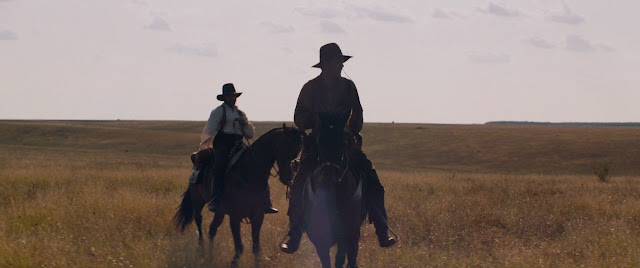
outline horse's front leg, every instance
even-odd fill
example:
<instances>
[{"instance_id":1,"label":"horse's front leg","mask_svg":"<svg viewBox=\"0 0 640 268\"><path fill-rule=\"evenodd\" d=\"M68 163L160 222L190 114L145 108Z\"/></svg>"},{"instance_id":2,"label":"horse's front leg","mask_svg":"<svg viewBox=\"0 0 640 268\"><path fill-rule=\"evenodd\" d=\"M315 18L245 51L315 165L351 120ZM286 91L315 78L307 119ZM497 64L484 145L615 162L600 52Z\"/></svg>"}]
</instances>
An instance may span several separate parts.
<instances>
[{"instance_id":1,"label":"horse's front leg","mask_svg":"<svg viewBox=\"0 0 640 268\"><path fill-rule=\"evenodd\" d=\"M261 250L260 245L260 233L264 218L264 214L262 213L258 213L258 215L253 218L252 218L251 222L252 240L253 244L253 248L252 249L254 254L259 254Z\"/></svg>"},{"instance_id":2,"label":"horse's front leg","mask_svg":"<svg viewBox=\"0 0 640 268\"><path fill-rule=\"evenodd\" d=\"M344 243L346 248L346 252L348 261L347 268L353 268L357 267L357 258L359 247L360 231L360 227L359 222L355 222L358 224L352 223L354 228L351 228L350 232L347 233L344 238Z\"/></svg>"},{"instance_id":3,"label":"horse's front leg","mask_svg":"<svg viewBox=\"0 0 640 268\"><path fill-rule=\"evenodd\" d=\"M230 226L233 237L235 249L235 253L231 264L233 268L237 266L237 264L238 260L243 251L243 247L241 239L240 226L241 218L232 216L230 216Z\"/></svg>"},{"instance_id":4,"label":"horse's front leg","mask_svg":"<svg viewBox=\"0 0 640 268\"><path fill-rule=\"evenodd\" d=\"M251 219L252 242L253 243L252 248L254 255L254 261L255 267L259 267L260 261L260 255L261 251L260 244L260 233L264 218L264 213L261 212Z\"/></svg>"},{"instance_id":5,"label":"horse's front leg","mask_svg":"<svg viewBox=\"0 0 640 268\"><path fill-rule=\"evenodd\" d=\"M331 267L330 256L330 246L328 245L315 245L317 254L320 259L323 268L329 268Z\"/></svg>"},{"instance_id":6,"label":"horse's front leg","mask_svg":"<svg viewBox=\"0 0 640 268\"><path fill-rule=\"evenodd\" d=\"M337 252L335 258L335 263L334 263L336 268L341 268L344 266L346 255L346 251L345 247L344 242L341 238L338 238L337 247Z\"/></svg>"}]
</instances>

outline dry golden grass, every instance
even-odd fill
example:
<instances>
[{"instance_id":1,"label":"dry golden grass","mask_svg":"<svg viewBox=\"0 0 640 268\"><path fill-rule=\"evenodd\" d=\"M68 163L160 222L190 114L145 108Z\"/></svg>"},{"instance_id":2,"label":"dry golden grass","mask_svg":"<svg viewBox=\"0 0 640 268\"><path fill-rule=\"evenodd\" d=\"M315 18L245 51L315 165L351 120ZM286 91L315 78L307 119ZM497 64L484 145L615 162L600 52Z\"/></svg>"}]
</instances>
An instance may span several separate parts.
<instances>
[{"instance_id":1,"label":"dry golden grass","mask_svg":"<svg viewBox=\"0 0 640 268\"><path fill-rule=\"evenodd\" d=\"M584 128L546 129L488 128L484 126L404 126L413 139L424 139L422 147L404 151L419 160L393 154L380 155L377 146L398 133L398 126L373 125L367 142L376 164L381 162L380 175L385 188L391 226L400 237L400 243L392 248L379 249L372 225L363 225L359 263L361 267L494 266L518 267L543 266L640 266L640 187L635 168L618 169L610 183L602 183L592 173L539 166L553 162L544 155L562 155L545 150L521 172L487 168L482 160L468 159L469 167L454 163L461 158L441 163L425 160L426 168L418 166L421 156L427 159L435 153L419 150L440 148L441 158L450 159L450 154L465 155L465 144L483 144L494 133L493 147L495 155L513 155L510 149L524 147L515 137L542 137L532 140L535 144L551 144L554 136L544 131L559 133L568 144L560 147L578 151L581 142L569 138L584 136ZM0 124L0 130L14 130L0 135L0 267L66 266L83 267L186 267L227 266L234 252L227 219L221 228L214 246L214 259L199 250L193 225L180 235L172 224L171 219L186 187L190 164L188 159L189 147L177 145L198 137L196 123L132 122L6 122ZM261 238L263 250L261 265L267 267L319 267L319 262L311 243L304 238L300 251L293 255L283 254L276 248L287 227L287 217L283 212L266 217ZM630 145L637 141L622 136L635 133L633 128L604 128L592 130L589 143L601 146L592 150L611 160L639 149L635 148L616 149L619 143ZM443 135L452 131L475 131L481 134L465 134L462 144L444 144L440 147L424 137L431 135ZM241 267L253 267L249 227L242 225L242 236L247 249L240 262ZM276 207L285 211L284 186L272 179L272 198ZM588 153L574 153L575 159L559 159L570 163L586 163L595 159ZM17 139L22 131L47 135L45 143L37 137ZM150 134L156 148L173 148L165 152L146 145L153 142L138 139ZM206 228L212 216L204 210ZM516 164L524 161L509 162L498 157L499 162ZM261 131L277 124L260 125ZM60 128L70 130L56 136ZM413 141L403 140L400 148ZM425 136L419 131L432 133ZM45 124L68 124L51 126Z\"/></svg>"}]
</instances>

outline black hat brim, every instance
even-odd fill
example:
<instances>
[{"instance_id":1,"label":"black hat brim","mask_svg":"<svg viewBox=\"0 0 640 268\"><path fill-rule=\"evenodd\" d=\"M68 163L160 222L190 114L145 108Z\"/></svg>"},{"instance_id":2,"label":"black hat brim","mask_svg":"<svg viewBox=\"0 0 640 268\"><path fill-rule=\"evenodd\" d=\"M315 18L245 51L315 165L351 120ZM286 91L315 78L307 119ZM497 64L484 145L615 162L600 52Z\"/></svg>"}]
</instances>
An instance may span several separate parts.
<instances>
[{"instance_id":1,"label":"black hat brim","mask_svg":"<svg viewBox=\"0 0 640 268\"><path fill-rule=\"evenodd\" d=\"M352 56L343 55L343 63L350 59ZM316 64L311 67L317 68L320 68L322 63L323 62L320 62Z\"/></svg>"},{"instance_id":2,"label":"black hat brim","mask_svg":"<svg viewBox=\"0 0 640 268\"><path fill-rule=\"evenodd\" d=\"M229 94L225 94L227 95L223 94L217 95L217 99L220 101L224 101L223 98L225 96L234 96L235 98L239 97L242 93L243 92L235 92L237 93Z\"/></svg>"}]
</instances>

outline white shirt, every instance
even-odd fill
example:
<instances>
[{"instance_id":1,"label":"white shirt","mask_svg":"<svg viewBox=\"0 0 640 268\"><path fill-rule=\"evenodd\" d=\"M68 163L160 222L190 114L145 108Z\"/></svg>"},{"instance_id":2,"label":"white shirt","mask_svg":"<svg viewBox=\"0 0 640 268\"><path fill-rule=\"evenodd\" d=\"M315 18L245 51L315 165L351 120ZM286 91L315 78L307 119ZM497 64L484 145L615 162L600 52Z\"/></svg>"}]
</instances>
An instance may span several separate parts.
<instances>
[{"instance_id":1,"label":"white shirt","mask_svg":"<svg viewBox=\"0 0 640 268\"><path fill-rule=\"evenodd\" d=\"M243 135L248 139L253 138L255 129L252 123L247 120L249 123L242 127L237 120L244 114L237 109L237 107L231 107L224 103L211 112L210 116L201 134L200 150L205 149L212 146L212 140L218 132L220 127L220 123L223 115L223 109L226 109L226 120L224 125L222 131L227 134Z\"/></svg>"}]
</instances>

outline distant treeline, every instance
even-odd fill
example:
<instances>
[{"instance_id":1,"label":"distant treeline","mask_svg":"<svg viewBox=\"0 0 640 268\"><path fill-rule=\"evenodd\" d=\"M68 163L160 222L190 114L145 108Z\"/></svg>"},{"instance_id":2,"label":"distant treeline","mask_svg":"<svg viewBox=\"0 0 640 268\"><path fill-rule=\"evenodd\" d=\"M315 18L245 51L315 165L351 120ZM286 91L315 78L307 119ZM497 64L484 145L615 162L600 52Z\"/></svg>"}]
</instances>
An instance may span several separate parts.
<instances>
[{"instance_id":1,"label":"distant treeline","mask_svg":"<svg viewBox=\"0 0 640 268\"><path fill-rule=\"evenodd\" d=\"M640 123L632 122L555 122L557 123L549 122L540 122L518 121L492 121L484 123L487 125L541 125L564 126L605 126L614 127L612 126L619 127L640 127Z\"/></svg>"}]
</instances>

